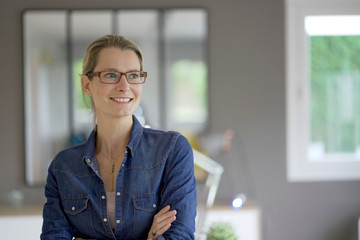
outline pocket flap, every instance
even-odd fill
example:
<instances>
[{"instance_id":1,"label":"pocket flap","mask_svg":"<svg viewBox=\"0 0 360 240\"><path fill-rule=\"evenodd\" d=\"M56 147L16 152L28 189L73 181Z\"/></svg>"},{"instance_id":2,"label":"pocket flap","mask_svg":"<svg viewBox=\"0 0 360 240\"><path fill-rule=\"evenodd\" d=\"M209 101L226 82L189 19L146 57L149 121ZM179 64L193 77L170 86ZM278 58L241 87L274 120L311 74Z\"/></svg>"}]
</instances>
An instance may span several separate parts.
<instances>
[{"instance_id":1,"label":"pocket flap","mask_svg":"<svg viewBox=\"0 0 360 240\"><path fill-rule=\"evenodd\" d=\"M62 199L63 209L64 207L64 212L68 213L69 214L74 215L79 213L86 209L88 204L88 197L83 197L85 198L70 198Z\"/></svg>"},{"instance_id":2,"label":"pocket flap","mask_svg":"<svg viewBox=\"0 0 360 240\"><path fill-rule=\"evenodd\" d=\"M156 194L154 193L150 193L148 194L144 194L140 196L133 196L133 203L135 208L139 210L149 211L152 212L157 210L158 208L158 198Z\"/></svg>"}]
</instances>

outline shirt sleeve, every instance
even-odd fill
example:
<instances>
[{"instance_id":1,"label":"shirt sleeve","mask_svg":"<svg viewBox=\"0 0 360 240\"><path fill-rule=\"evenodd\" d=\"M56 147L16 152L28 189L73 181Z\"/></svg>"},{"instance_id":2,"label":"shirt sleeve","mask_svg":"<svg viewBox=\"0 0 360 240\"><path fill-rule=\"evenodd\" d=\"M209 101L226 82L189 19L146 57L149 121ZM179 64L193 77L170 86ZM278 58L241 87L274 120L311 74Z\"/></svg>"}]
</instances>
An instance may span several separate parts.
<instances>
[{"instance_id":1,"label":"shirt sleeve","mask_svg":"<svg viewBox=\"0 0 360 240\"><path fill-rule=\"evenodd\" d=\"M49 167L47 180L45 188L45 196L47 200L44 206L43 211L43 221L42 232L40 238L42 240L58 240L62 239L71 240L74 235L73 230L64 214L63 209L61 205L60 197L58 189L55 175L53 171L53 162Z\"/></svg>"},{"instance_id":2,"label":"shirt sleeve","mask_svg":"<svg viewBox=\"0 0 360 240\"><path fill-rule=\"evenodd\" d=\"M194 239L196 210L197 201L196 194L196 182L194 174L194 168L193 151L187 139L183 135L179 134L176 141L175 146L168 160L165 176L165 186L162 192L161 199L161 208L169 204L171 208L177 211L176 219L172 224L170 229L164 233L165 234L158 239L164 239L179 240L184 239L189 240Z\"/></svg>"}]
</instances>

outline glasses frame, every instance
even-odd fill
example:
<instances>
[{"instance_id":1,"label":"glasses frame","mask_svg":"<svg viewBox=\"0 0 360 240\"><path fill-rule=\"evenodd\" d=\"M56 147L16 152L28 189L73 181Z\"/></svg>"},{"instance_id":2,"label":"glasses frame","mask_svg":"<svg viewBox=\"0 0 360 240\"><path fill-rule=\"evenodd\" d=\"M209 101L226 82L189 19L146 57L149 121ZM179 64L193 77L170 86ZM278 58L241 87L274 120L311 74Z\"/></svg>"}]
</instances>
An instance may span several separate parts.
<instances>
[{"instance_id":1,"label":"glasses frame","mask_svg":"<svg viewBox=\"0 0 360 240\"><path fill-rule=\"evenodd\" d=\"M99 77L101 83L108 84L115 84L119 83L122 76L123 74L125 77L125 78L129 84L141 84L145 83L147 76L147 72L141 71L131 71L125 72L113 71L105 70L103 71L93 72L86 75L90 78L94 77ZM103 73L104 72L111 72L120 73L120 76L117 82L111 83L107 82L103 82L101 78L101 73ZM141 74L139 75L143 75L144 81L140 83L133 83L129 82L129 81L126 74L130 73L134 73L132 72L137 72Z\"/></svg>"}]
</instances>

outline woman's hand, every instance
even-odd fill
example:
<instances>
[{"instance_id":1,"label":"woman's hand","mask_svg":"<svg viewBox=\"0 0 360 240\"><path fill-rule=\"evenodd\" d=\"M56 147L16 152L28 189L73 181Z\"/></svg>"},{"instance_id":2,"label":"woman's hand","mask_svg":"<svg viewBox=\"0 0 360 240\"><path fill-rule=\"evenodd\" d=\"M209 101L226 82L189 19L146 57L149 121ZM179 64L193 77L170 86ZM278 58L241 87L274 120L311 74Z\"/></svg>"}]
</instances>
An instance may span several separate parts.
<instances>
[{"instance_id":1,"label":"woman's hand","mask_svg":"<svg viewBox=\"0 0 360 240\"><path fill-rule=\"evenodd\" d=\"M171 227L171 223L175 221L176 219L176 210L174 210L170 211L170 207L171 206L167 205L157 213L154 217L152 225L148 234L148 240L156 239L156 238L164 233Z\"/></svg>"}]
</instances>

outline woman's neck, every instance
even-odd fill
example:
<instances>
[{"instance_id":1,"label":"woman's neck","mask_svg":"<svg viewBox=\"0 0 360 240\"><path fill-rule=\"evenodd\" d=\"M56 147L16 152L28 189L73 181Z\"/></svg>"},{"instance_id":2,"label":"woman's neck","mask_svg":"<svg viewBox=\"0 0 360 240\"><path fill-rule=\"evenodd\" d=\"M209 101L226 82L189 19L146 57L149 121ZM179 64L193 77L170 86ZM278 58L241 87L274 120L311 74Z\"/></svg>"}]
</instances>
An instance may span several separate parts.
<instances>
[{"instance_id":1,"label":"woman's neck","mask_svg":"<svg viewBox=\"0 0 360 240\"><path fill-rule=\"evenodd\" d=\"M130 138L133 122L132 116L124 118L111 120L107 119L106 120L102 119L98 119L97 124L96 153L100 153L104 155L110 159L116 159L124 154L125 148Z\"/></svg>"}]
</instances>

